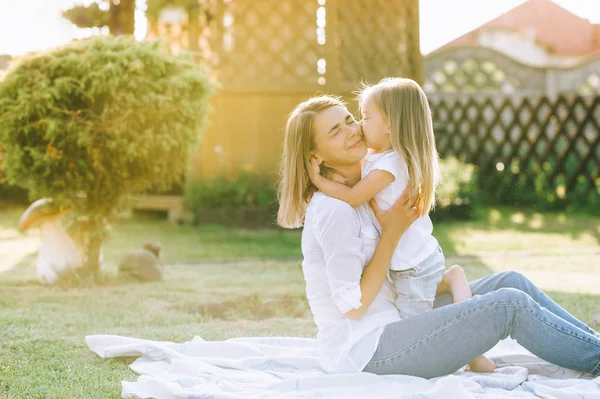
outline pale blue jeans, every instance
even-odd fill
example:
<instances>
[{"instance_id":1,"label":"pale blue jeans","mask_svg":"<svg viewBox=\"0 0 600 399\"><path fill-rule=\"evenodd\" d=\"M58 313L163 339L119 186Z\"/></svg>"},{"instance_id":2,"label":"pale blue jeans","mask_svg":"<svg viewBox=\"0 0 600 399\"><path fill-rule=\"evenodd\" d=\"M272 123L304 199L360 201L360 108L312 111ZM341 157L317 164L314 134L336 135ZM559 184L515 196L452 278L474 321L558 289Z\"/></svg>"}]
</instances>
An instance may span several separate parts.
<instances>
[{"instance_id":1,"label":"pale blue jeans","mask_svg":"<svg viewBox=\"0 0 600 399\"><path fill-rule=\"evenodd\" d=\"M399 271L390 270L389 275L391 283L397 296L395 303L402 319L405 319L433 310L435 301L437 288L442 280L445 269L445 258L443 254L442 249L438 246L431 255L416 266L410 269Z\"/></svg>"},{"instance_id":2,"label":"pale blue jeans","mask_svg":"<svg viewBox=\"0 0 600 399\"><path fill-rule=\"evenodd\" d=\"M403 374L431 378L453 373L476 357L488 351L502 339L511 337L535 355L556 365L600 376L600 338L597 333L558 305L519 272L508 271L487 276L470 284L474 297L458 303L452 303L452 298L447 294L437 296L434 310L386 326L374 356L363 371L379 374Z\"/></svg>"}]
</instances>

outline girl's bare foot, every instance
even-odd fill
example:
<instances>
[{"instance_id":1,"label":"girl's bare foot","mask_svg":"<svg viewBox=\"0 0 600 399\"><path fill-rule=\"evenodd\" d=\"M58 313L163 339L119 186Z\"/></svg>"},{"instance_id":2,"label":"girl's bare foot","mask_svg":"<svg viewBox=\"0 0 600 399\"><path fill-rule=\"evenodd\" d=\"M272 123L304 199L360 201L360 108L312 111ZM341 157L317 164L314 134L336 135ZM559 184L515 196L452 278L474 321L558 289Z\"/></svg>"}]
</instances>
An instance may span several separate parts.
<instances>
[{"instance_id":1,"label":"girl's bare foot","mask_svg":"<svg viewBox=\"0 0 600 399\"><path fill-rule=\"evenodd\" d=\"M463 269L458 265L452 265L449 269L445 271L442 281L448 288L453 297L454 302L460 302L467 299L471 298L472 296L471 290L465 273Z\"/></svg>"},{"instance_id":2,"label":"girl's bare foot","mask_svg":"<svg viewBox=\"0 0 600 399\"><path fill-rule=\"evenodd\" d=\"M481 372L490 373L494 372L495 368L495 364L484 356L479 356L472 360L468 365L469 371L474 372Z\"/></svg>"}]
</instances>

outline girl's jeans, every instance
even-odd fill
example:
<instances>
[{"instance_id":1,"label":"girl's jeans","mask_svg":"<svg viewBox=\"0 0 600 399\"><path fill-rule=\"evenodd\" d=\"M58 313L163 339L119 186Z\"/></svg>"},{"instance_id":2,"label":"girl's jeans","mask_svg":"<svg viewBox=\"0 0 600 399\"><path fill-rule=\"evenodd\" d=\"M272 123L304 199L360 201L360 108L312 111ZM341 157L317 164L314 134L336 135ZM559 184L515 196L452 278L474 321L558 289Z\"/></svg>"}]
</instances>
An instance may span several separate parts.
<instances>
[{"instance_id":1,"label":"girl's jeans","mask_svg":"<svg viewBox=\"0 0 600 399\"><path fill-rule=\"evenodd\" d=\"M437 288L442 280L445 269L445 259L441 248L438 246L431 255L416 266L410 269L399 271L390 270L389 273L391 283L397 296L395 303L402 319L406 319L433 310Z\"/></svg>"},{"instance_id":2,"label":"girl's jeans","mask_svg":"<svg viewBox=\"0 0 600 399\"><path fill-rule=\"evenodd\" d=\"M509 271L487 276L470 284L474 297L458 303L451 303L452 299L447 293L436 297L435 309L414 317L387 325L384 330L374 356L363 371L377 374L403 374L431 378L453 373L476 357L488 351L501 340L510 336L535 355L556 365L600 376L600 337L591 329L559 306L520 273Z\"/></svg>"}]
</instances>

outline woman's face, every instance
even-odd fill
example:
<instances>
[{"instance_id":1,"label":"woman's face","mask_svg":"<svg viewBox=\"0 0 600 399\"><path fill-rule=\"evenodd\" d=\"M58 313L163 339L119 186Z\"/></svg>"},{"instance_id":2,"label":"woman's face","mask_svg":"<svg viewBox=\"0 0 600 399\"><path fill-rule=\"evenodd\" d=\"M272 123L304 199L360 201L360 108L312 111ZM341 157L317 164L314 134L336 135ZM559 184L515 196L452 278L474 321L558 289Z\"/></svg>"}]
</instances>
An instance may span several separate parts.
<instances>
[{"instance_id":1,"label":"woman's face","mask_svg":"<svg viewBox=\"0 0 600 399\"><path fill-rule=\"evenodd\" d=\"M333 168L356 165L367 155L367 147L362 135L361 128L345 107L335 106L325 110L315 117L313 124L313 136L315 148L311 153L320 160L324 162L325 165Z\"/></svg>"}]
</instances>

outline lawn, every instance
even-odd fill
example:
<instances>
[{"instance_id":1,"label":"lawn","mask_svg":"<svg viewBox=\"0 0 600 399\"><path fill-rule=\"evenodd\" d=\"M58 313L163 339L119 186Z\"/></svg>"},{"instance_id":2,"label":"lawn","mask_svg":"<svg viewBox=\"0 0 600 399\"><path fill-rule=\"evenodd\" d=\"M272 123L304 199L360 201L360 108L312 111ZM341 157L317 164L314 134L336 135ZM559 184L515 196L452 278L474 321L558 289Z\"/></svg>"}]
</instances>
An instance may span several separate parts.
<instances>
[{"instance_id":1,"label":"lawn","mask_svg":"<svg viewBox=\"0 0 600 399\"><path fill-rule=\"evenodd\" d=\"M168 262L163 283L133 284L109 278L104 285L85 284L75 288L44 287L36 283L34 265L38 237L36 230L22 236L15 228L22 208L0 209L0 398L120 398L120 380L133 380L138 377L127 367L131 359L101 360L84 345L84 336L90 334L118 334L159 340L186 341L197 335L210 340L242 336L273 335L314 336L315 328L304 297L304 285L300 265L299 232L274 230L234 230L213 226L174 226L150 216L121 221L115 226L113 238L107 244L104 252L108 274L115 273L116 264L125 251L136 247L147 240L161 242ZM542 214L521 213L510 209L485 209L477 221L441 223L435 227L435 233L447 254L448 262L463 264L472 280L499 270L516 269L526 274L569 311L598 329L600 325L600 219L586 215Z\"/></svg>"}]
</instances>

